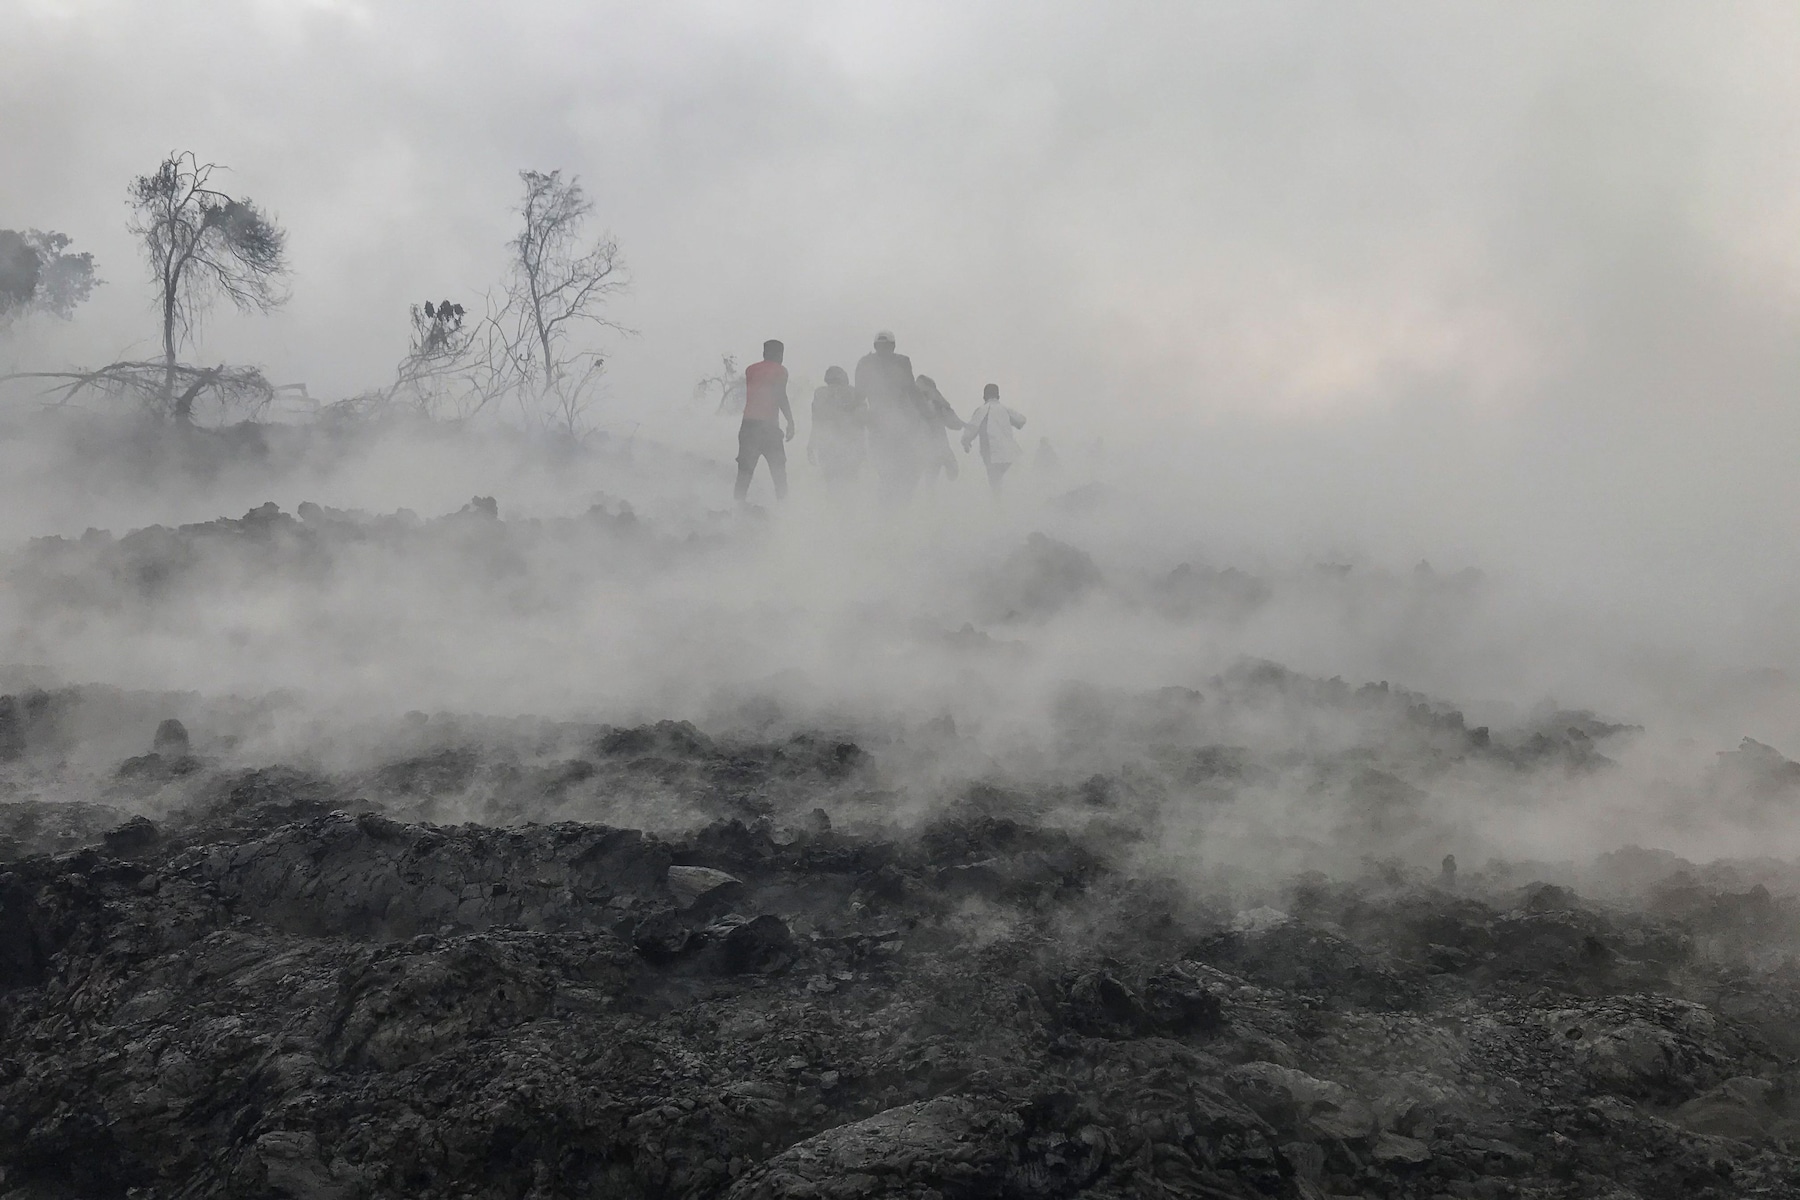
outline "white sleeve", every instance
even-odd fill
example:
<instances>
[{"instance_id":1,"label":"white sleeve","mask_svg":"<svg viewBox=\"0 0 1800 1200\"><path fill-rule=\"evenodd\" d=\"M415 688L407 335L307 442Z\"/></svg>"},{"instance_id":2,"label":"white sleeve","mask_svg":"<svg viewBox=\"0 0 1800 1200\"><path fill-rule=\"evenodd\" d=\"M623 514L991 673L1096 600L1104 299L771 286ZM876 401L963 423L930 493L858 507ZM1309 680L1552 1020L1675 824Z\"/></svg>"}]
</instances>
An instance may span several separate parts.
<instances>
[{"instance_id":1,"label":"white sleeve","mask_svg":"<svg viewBox=\"0 0 1800 1200\"><path fill-rule=\"evenodd\" d=\"M1008 408L1007 411L1012 424L1016 428L1023 428L1026 423L1026 417L1015 410Z\"/></svg>"}]
</instances>

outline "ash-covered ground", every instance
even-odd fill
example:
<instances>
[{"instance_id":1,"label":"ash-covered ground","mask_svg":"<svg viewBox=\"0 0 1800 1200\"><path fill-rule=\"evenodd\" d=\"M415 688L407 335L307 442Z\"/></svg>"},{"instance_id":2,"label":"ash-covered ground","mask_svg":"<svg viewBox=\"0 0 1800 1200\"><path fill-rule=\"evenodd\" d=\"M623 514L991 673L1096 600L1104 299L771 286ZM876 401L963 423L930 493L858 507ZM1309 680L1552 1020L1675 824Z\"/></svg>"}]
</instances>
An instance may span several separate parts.
<instances>
[{"instance_id":1,"label":"ash-covered ground","mask_svg":"<svg viewBox=\"0 0 1800 1200\"><path fill-rule=\"evenodd\" d=\"M216 520L158 525L122 466L86 467L86 507L35 513L66 532L6 548L0 713L0 1197L57 1197L1678 1197L1800 1194L1800 764L1728 727L1744 709L1721 702L1676 728L1673 703L1558 708L1541 685L1602 661L1538 639L1501 582L1470 572L1319 561L1233 565L1118 524L1118 489L1092 480L1023 485L1002 511L973 490L924 502L903 521L876 513L726 511L727 470L686 466L691 491L646 484L672 474L650 449L592 451L538 488L432 462L426 496L477 479L469 502L355 507L341 498L393 494L339 471L292 471L258 434L259 469L211 476L166 513L256 498ZM1643 675L1615 669L1612 696L1644 696ZM76 529L111 504L113 529Z\"/></svg>"}]
</instances>

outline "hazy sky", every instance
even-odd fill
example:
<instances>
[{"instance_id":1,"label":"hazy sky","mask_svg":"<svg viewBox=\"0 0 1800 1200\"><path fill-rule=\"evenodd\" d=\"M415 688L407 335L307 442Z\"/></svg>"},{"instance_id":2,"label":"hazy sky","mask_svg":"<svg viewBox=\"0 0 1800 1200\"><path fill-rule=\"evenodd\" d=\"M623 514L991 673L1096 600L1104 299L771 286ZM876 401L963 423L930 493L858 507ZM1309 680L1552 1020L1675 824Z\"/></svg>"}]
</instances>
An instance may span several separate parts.
<instances>
[{"instance_id":1,"label":"hazy sky","mask_svg":"<svg viewBox=\"0 0 1800 1200\"><path fill-rule=\"evenodd\" d=\"M636 280L612 314L639 333L615 338L601 427L638 428L706 453L717 469L678 482L726 507L733 431L690 391L726 351L750 359L767 336L785 339L798 381L855 361L882 326L966 410L991 379L1086 479L1088 439L1106 436L1109 495L1083 542L1121 575L1198 558L1304 579L1317 561L1356 561L1404 581L1417 560L1488 569L1509 599L1434 641L1408 608L1292 623L1255 650L1325 672L1422 680L1460 701L1554 693L1629 714L1706 699L1719 679L1800 663L1800 7L1785 3L1054 3L360 3L323 0L0 0L0 227L58 228L96 255L107 284L70 324L42 320L0 337L0 365L53 366L155 352L156 323L123 203L129 181L176 148L231 167L228 184L275 211L292 236L292 304L268 319L214 313L193 359L256 362L328 401L386 383L406 346L409 303L448 297L470 304L500 279L523 167L580 175ZM119 528L238 511L264 497L440 512L473 492L496 492L507 515L579 512L611 479L568 487L425 449L313 480L264 480L251 465L230 496L165 489L104 518ZM800 466L786 532L794 561L764 561L769 596L807 598L841 585L842 610L932 584L886 541L820 542L803 518L820 493ZM970 538L996 554L1041 517L1020 503L1000 533L977 480L935 496L918 562ZM1 528L54 511L59 459L17 436L3 444ZM1082 661L1132 661L1129 606L1068 634ZM1800 705L1777 677L1768 720L1720 724L1800 746ZM78 494L46 531L78 533L100 502ZM1150 684L1173 656L1153 639L1141 652ZM694 591L737 597L747 566Z\"/></svg>"},{"instance_id":2,"label":"hazy sky","mask_svg":"<svg viewBox=\"0 0 1800 1200\"><path fill-rule=\"evenodd\" d=\"M1308 495L1314 469L1380 501L1363 516L1445 510L1474 543L1571 522L1707 546L1719 536L1784 544L1800 419L1800 11L1790 4L1094 3L359 3L322 0L0 0L0 224L59 228L96 253L109 284L71 327L40 326L0 347L0 361L67 361L153 347L154 326L137 256L123 230L126 181L178 146L232 167L231 183L277 212L292 234L293 303L275 318L213 320L196 357L252 359L330 399L384 382L405 345L408 301L473 296L498 279L522 166L580 174L636 279L615 313L640 335L616 341L604 422L670 424L722 350L752 358L763 337L785 338L798 377L852 363L882 326L965 408L989 379L1065 444L1103 430L1117 444L1194 433L1213 472L1247 471ZM1245 468L1239 448L1273 436L1297 459Z\"/></svg>"},{"instance_id":3,"label":"hazy sky","mask_svg":"<svg viewBox=\"0 0 1800 1200\"><path fill-rule=\"evenodd\" d=\"M629 257L638 285L618 313L643 335L617 348L617 392L681 391L714 352L785 336L802 368L853 357L881 325L963 397L992 376L1029 395L1098 395L1115 404L1316 412L1436 388L1511 404L1596 339L1688 337L1723 351L1731 330L1685 328L1697 305L1754 321L1794 315L1800 17L1790 6L1323 4L537 4L6 0L0 56L0 217L66 230L100 254L111 287L83 320L115 342L151 333L138 263L121 230L125 181L175 146L231 166L235 184L277 211L293 235L293 305L246 330L221 320L205 349L255 355L333 395L381 381L404 342L406 300L479 291L496 277L521 166L580 173ZM1635 386L1666 345L1615 366L1617 387Z\"/></svg>"}]
</instances>

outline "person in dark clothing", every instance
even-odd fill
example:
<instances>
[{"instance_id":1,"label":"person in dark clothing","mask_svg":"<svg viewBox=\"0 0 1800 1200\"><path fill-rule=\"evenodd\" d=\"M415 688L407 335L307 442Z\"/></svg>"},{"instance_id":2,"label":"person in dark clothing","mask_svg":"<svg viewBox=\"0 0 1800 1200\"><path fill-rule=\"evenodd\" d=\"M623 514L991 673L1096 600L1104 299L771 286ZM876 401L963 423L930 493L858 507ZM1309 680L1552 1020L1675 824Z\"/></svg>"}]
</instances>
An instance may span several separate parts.
<instances>
[{"instance_id":1,"label":"person in dark clothing","mask_svg":"<svg viewBox=\"0 0 1800 1200\"><path fill-rule=\"evenodd\" d=\"M923 470L927 448L925 437L928 430L922 415L921 401L909 358L896 353L893 333L883 330L876 335L873 352L862 357L855 370L855 387L869 402L869 443L883 498L893 502L905 501L914 492Z\"/></svg>"},{"instance_id":2,"label":"person in dark clothing","mask_svg":"<svg viewBox=\"0 0 1800 1200\"><path fill-rule=\"evenodd\" d=\"M788 491L786 468L785 442L795 436L795 424L786 391L788 372L782 364L785 349L779 340L770 340L764 343L763 361L751 364L745 371L745 405L739 436L738 467L735 492L736 500L745 501L758 458L766 459L778 499L785 499ZM785 438L778 423L778 416L786 420Z\"/></svg>"},{"instance_id":3,"label":"person in dark clothing","mask_svg":"<svg viewBox=\"0 0 1800 1200\"><path fill-rule=\"evenodd\" d=\"M826 369L824 385L815 390L807 451L808 460L818 465L830 490L839 492L855 481L865 457L868 423L868 405L866 399L851 385L844 368L833 366Z\"/></svg>"},{"instance_id":4,"label":"person in dark clothing","mask_svg":"<svg viewBox=\"0 0 1800 1200\"><path fill-rule=\"evenodd\" d=\"M927 478L934 478L940 471L952 482L958 477L959 470L947 431L964 429L964 423L930 377L919 375L916 381L922 402L926 426L926 447L927 457L924 468Z\"/></svg>"}]
</instances>

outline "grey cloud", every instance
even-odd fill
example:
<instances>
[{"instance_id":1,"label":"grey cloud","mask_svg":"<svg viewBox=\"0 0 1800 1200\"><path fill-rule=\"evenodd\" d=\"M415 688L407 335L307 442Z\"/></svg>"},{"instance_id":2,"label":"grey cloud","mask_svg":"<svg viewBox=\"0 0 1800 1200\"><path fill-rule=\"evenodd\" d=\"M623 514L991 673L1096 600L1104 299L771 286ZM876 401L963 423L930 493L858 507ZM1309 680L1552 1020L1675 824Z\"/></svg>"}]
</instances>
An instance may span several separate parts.
<instances>
[{"instance_id":1,"label":"grey cloud","mask_svg":"<svg viewBox=\"0 0 1800 1200\"><path fill-rule=\"evenodd\" d=\"M330 398L381 382L404 345L406 303L427 296L473 296L497 277L519 167L560 167L583 176L630 262L637 285L617 314L640 335L615 341L603 422L728 456L727 436L681 403L718 354L782 336L798 377L851 361L883 326L965 407L994 379L1065 447L1094 436L1151 446L1168 510L1241 536L1579 571L1635 596L1670 558L1691 560L1729 606L1800 577L1782 516L1800 496L1780 447L1800 434L1792 341L1800 257L1779 249L1798 188L1782 135L1800 97L1788 72L1800 29L1779 7L1704 12L1677 5L965 5L266 4L25 4L0 54L1 131L0 217L72 233L112 282L74 325L38 325L0 358L96 359L149 339L148 308L122 228L123 183L175 144L213 156L291 228L296 275L291 309L267 321L217 314L201 353L254 359Z\"/></svg>"}]
</instances>

